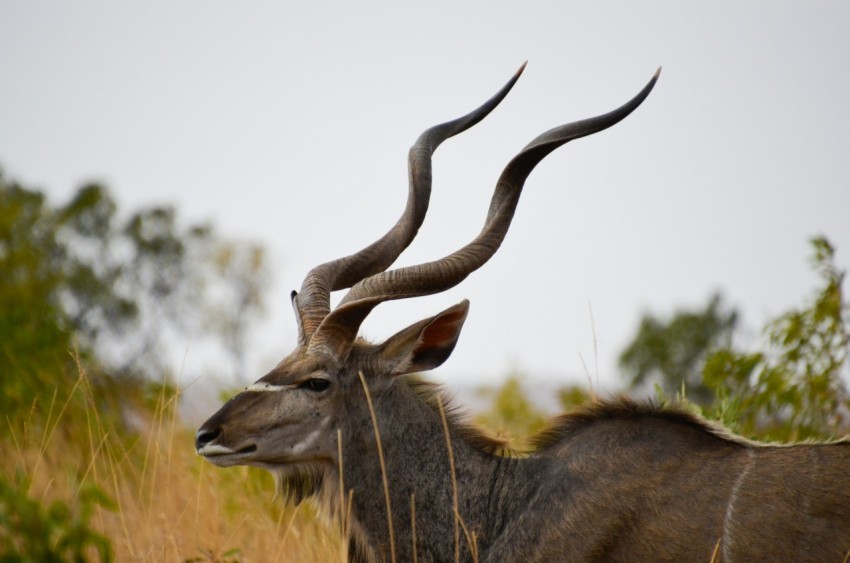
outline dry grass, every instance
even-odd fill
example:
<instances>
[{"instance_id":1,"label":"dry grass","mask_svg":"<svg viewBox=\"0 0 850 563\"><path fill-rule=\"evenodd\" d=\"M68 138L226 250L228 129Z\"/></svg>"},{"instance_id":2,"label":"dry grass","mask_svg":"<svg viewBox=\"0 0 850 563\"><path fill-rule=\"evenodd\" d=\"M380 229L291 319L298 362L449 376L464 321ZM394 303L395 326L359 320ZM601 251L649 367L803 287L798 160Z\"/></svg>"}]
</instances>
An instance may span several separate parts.
<instances>
[{"instance_id":1,"label":"dry grass","mask_svg":"<svg viewBox=\"0 0 850 563\"><path fill-rule=\"evenodd\" d=\"M117 432L100 416L92 395L83 369L71 397L59 398L50 406L46 424L36 424L31 421L5 421L13 430L7 444L0 442L0 473L10 479L16 472L26 475L30 497L48 503L59 499L75 507L84 486L95 485L116 501L117 509L96 508L89 526L110 539L116 561L344 561L345 551L333 528L320 521L309 503L297 508L283 506L272 498L274 480L265 472L242 467L230 469L215 468L194 453L192 430L183 427L176 415L177 396L161 395L153 414L143 418L138 435L131 441ZM66 407L72 400L86 401L85 420L74 419Z\"/></svg>"}]
</instances>

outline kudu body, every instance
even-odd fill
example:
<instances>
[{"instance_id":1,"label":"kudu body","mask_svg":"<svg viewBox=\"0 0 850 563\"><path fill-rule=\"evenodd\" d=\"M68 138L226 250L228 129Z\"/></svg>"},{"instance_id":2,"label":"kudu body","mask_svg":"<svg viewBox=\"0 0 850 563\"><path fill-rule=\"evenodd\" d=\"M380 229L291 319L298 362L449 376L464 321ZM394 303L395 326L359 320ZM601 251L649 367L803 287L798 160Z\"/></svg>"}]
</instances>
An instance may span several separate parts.
<instances>
[{"instance_id":1,"label":"kudu body","mask_svg":"<svg viewBox=\"0 0 850 563\"><path fill-rule=\"evenodd\" d=\"M282 494L295 503L312 496L342 525L349 538L350 561L719 561L842 560L850 548L850 444L769 446L748 442L687 413L655 408L625 400L597 403L577 413L560 417L537 439L535 451L526 457L505 456L501 445L465 424L435 387L407 375L440 366L453 350L469 308L466 301L402 330L380 345L356 337L362 320L382 301L437 293L455 285L493 256L505 236L526 177L538 162L558 146L609 127L630 114L648 95L658 75L632 100L612 113L553 129L532 141L509 163L498 182L484 228L476 239L455 253L431 263L386 271L417 233L426 213L431 185L431 155L441 142L479 122L502 100L523 70L482 107L463 117L425 131L410 151L410 194L402 217L386 235L359 253L314 267L293 299L299 330L298 347L268 374L229 401L199 429L196 438L197 452L219 466L255 465L276 473ZM335 309L329 308L331 291L352 288Z\"/></svg>"}]
</instances>

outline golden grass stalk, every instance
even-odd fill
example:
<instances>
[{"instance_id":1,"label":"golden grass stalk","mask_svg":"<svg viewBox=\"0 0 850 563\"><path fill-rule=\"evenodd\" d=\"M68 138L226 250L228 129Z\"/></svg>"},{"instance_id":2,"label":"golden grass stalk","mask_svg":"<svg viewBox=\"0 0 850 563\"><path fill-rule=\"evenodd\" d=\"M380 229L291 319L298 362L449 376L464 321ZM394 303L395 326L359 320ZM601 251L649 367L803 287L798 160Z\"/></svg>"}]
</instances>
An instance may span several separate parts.
<instances>
[{"instance_id":1,"label":"golden grass stalk","mask_svg":"<svg viewBox=\"0 0 850 563\"><path fill-rule=\"evenodd\" d=\"M88 527L110 539L115 561L266 561L276 555L277 560L319 562L343 559L346 550L337 529L324 526L309 502L296 509L272 501L273 480L268 472L242 467L226 469L214 468L194 453L192 430L183 426L176 412L179 396L162 391L152 412L132 411L137 429L132 435L117 430L107 416L102 415L83 366L78 364L79 378L68 397L55 397L40 431L30 431L29 421L7 420L10 431L0 438L0 477L12 483L16 474L26 475L27 495L47 505L58 500L73 508L80 505L83 490L94 485L114 500L115 509L95 506ZM81 401L85 409L67 408L73 401ZM90 560L98 560L92 550Z\"/></svg>"},{"instance_id":2,"label":"golden grass stalk","mask_svg":"<svg viewBox=\"0 0 850 563\"><path fill-rule=\"evenodd\" d=\"M458 494L454 461L453 450L451 444L451 439L447 419L441 397L438 394L436 397L445 437L449 459L452 489L452 507L454 527L454 544L455 562L459 562L460 536Z\"/></svg>"},{"instance_id":3,"label":"golden grass stalk","mask_svg":"<svg viewBox=\"0 0 850 563\"><path fill-rule=\"evenodd\" d=\"M478 562L477 544L474 531L471 535L459 512L458 492L453 452L448 422L441 397L437 395L437 402L441 418L449 458L452 488L452 507L454 522L454 536L455 562L458 563L460 556L460 530L462 529L474 562Z\"/></svg>"},{"instance_id":4,"label":"golden grass stalk","mask_svg":"<svg viewBox=\"0 0 850 563\"><path fill-rule=\"evenodd\" d=\"M374 408L365 378L362 372L358 372L359 377L364 390L373 426L378 452L387 511L388 527L390 546L391 562L396 563L394 543L394 532L392 520L391 505L387 476L380 433Z\"/></svg>"}]
</instances>

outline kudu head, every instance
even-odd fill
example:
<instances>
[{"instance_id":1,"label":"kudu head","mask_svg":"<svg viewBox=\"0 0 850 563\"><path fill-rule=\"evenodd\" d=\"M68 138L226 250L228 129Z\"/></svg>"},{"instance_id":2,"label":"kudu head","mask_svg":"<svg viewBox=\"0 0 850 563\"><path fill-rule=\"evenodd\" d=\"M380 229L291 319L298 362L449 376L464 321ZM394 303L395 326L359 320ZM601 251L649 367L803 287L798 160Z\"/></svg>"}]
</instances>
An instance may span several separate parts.
<instances>
[{"instance_id":1,"label":"kudu head","mask_svg":"<svg viewBox=\"0 0 850 563\"><path fill-rule=\"evenodd\" d=\"M455 286L490 259L501 244L511 222L525 180L536 165L553 150L571 140L598 132L622 120L641 104L656 83L658 72L633 100L608 114L558 127L538 136L510 161L497 182L484 227L476 238L454 253L433 262L391 270L387 270L415 236L426 215L431 187L431 155L443 141L473 126L491 112L509 92L524 69L524 64L509 82L482 106L462 117L426 130L409 151L409 195L402 217L383 237L355 254L317 266L308 273L299 292L291 293L300 335L295 350L266 375L232 398L196 432L196 451L218 466L253 465L278 472L289 485L305 482L304 476L335 473L339 460L338 437L359 431L371 435L364 388L376 396L392 386L397 376L432 369L443 363L453 351L469 308L466 300L436 315L405 328L381 344L370 344L357 337L360 324L377 305L385 301L434 294ZM351 288L335 309L330 308L330 292ZM302 494L315 492L308 485Z\"/></svg>"}]
</instances>

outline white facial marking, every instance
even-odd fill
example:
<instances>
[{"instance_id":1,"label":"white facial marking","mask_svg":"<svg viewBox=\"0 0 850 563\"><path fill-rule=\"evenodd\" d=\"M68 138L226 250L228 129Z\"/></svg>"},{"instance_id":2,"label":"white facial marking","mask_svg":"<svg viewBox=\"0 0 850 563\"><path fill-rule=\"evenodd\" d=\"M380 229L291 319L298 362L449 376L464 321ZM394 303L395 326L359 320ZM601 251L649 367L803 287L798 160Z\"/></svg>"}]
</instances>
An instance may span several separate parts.
<instances>
[{"instance_id":1,"label":"white facial marking","mask_svg":"<svg viewBox=\"0 0 850 563\"><path fill-rule=\"evenodd\" d=\"M197 453L204 456L215 455L231 454L236 452L229 448L215 444L211 445L207 445L197 451Z\"/></svg>"},{"instance_id":2,"label":"white facial marking","mask_svg":"<svg viewBox=\"0 0 850 563\"><path fill-rule=\"evenodd\" d=\"M244 392L280 392L285 390L290 387L283 385L275 385L264 382L257 382L249 386L244 389Z\"/></svg>"},{"instance_id":3,"label":"white facial marking","mask_svg":"<svg viewBox=\"0 0 850 563\"><path fill-rule=\"evenodd\" d=\"M298 454L302 453L314 445L322 432L324 432L331 417L326 417L321 422L319 428L313 431L303 440L292 446L292 450L293 454Z\"/></svg>"}]
</instances>

